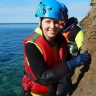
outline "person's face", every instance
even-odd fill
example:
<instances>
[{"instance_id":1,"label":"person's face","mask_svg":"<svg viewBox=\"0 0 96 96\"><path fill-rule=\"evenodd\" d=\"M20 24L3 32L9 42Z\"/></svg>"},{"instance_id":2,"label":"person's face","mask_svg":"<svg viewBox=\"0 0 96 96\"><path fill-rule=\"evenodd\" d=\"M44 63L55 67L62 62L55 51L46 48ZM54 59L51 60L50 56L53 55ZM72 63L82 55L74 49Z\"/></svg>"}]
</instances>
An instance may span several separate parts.
<instances>
[{"instance_id":1,"label":"person's face","mask_svg":"<svg viewBox=\"0 0 96 96\"><path fill-rule=\"evenodd\" d=\"M61 20L60 23L60 27L61 29L65 27L66 23L66 21L65 20Z\"/></svg>"},{"instance_id":2,"label":"person's face","mask_svg":"<svg viewBox=\"0 0 96 96\"><path fill-rule=\"evenodd\" d=\"M41 25L42 23L41 27L42 25L42 29L43 33L47 40L50 40L51 38L55 38L55 37L59 31L60 29L60 20L56 19L47 18L43 18Z\"/></svg>"}]
</instances>

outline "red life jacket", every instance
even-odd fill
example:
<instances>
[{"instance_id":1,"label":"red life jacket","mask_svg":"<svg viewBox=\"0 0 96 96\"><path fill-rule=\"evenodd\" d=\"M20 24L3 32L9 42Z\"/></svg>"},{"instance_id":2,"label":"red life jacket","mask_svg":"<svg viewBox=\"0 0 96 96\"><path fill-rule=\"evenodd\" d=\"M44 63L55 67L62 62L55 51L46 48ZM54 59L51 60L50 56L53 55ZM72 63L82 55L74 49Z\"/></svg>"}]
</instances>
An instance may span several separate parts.
<instances>
[{"instance_id":1,"label":"red life jacket","mask_svg":"<svg viewBox=\"0 0 96 96\"><path fill-rule=\"evenodd\" d=\"M60 58L62 61L63 62L65 61L67 52L66 41L63 41L61 40L59 51L59 56L58 56L55 52L41 35L37 33L34 33L34 34L30 36L24 40L24 46L25 46L27 42L31 42L35 44L39 50L43 51L42 52L42 56L43 54L44 59L46 62L47 69L52 69L56 67L57 66L58 66L59 59L57 58L60 57ZM24 90L34 93L39 94L48 94L48 86L46 86L42 84L37 83L31 80L25 75L24 74L22 81L22 85L24 88ZM24 63L25 71L31 76L35 79L37 80L37 79L33 72L32 71L32 70L29 64L28 63L28 59L27 61L25 50L24 53ZM53 84L52 86L53 90L57 88L57 84Z\"/></svg>"}]
</instances>

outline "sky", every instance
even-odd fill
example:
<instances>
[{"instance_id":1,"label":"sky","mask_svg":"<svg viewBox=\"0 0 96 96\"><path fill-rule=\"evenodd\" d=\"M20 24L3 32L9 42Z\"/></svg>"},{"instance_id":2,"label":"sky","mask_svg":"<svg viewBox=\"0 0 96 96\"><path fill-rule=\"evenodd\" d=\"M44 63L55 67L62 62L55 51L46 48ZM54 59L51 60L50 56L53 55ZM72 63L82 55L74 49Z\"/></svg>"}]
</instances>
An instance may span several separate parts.
<instances>
[{"instance_id":1,"label":"sky","mask_svg":"<svg viewBox=\"0 0 96 96\"><path fill-rule=\"evenodd\" d=\"M39 18L37 17L35 17L35 12L38 5L41 0L0 0L0 23L38 23ZM91 8L90 4L91 0L56 0L58 1L65 4L66 5L68 9L68 13L69 17L73 16L77 17L79 21L83 19L87 14L87 13Z\"/></svg>"}]
</instances>

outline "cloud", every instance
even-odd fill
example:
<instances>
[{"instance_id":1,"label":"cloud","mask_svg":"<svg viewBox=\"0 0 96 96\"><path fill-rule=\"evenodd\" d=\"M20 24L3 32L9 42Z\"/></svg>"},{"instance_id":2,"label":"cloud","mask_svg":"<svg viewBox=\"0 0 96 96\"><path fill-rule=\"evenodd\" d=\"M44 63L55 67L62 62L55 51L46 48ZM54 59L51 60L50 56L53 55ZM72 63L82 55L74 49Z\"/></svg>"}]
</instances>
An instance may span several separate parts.
<instances>
[{"instance_id":1,"label":"cloud","mask_svg":"<svg viewBox=\"0 0 96 96\"><path fill-rule=\"evenodd\" d=\"M20 14L25 13L35 13L35 10L37 10L32 7L26 7L28 8L20 7L22 8L18 7L20 8L0 8L0 14L15 13L15 14L22 13Z\"/></svg>"}]
</instances>

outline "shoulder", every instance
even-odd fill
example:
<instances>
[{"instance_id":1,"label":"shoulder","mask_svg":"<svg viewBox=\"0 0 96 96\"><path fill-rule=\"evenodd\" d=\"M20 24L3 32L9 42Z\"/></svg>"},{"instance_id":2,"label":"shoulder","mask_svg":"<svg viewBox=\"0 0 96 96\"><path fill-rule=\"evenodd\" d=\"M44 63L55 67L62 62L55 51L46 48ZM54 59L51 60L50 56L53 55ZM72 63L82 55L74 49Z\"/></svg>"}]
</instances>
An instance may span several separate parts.
<instances>
[{"instance_id":1,"label":"shoulder","mask_svg":"<svg viewBox=\"0 0 96 96\"><path fill-rule=\"evenodd\" d=\"M80 31L82 29L76 24L74 24L73 29L77 31Z\"/></svg>"},{"instance_id":2,"label":"shoulder","mask_svg":"<svg viewBox=\"0 0 96 96\"><path fill-rule=\"evenodd\" d=\"M75 24L71 27L70 32L71 36L73 33L75 35L81 30L80 27Z\"/></svg>"},{"instance_id":3,"label":"shoulder","mask_svg":"<svg viewBox=\"0 0 96 96\"><path fill-rule=\"evenodd\" d=\"M60 43L61 42L66 43L67 42L65 37L64 37L62 33L59 33L56 38L56 40Z\"/></svg>"},{"instance_id":4,"label":"shoulder","mask_svg":"<svg viewBox=\"0 0 96 96\"><path fill-rule=\"evenodd\" d=\"M71 28L70 33L74 34L78 34L80 31L83 32L84 32L84 28L78 24L73 24L75 25Z\"/></svg>"}]
</instances>

